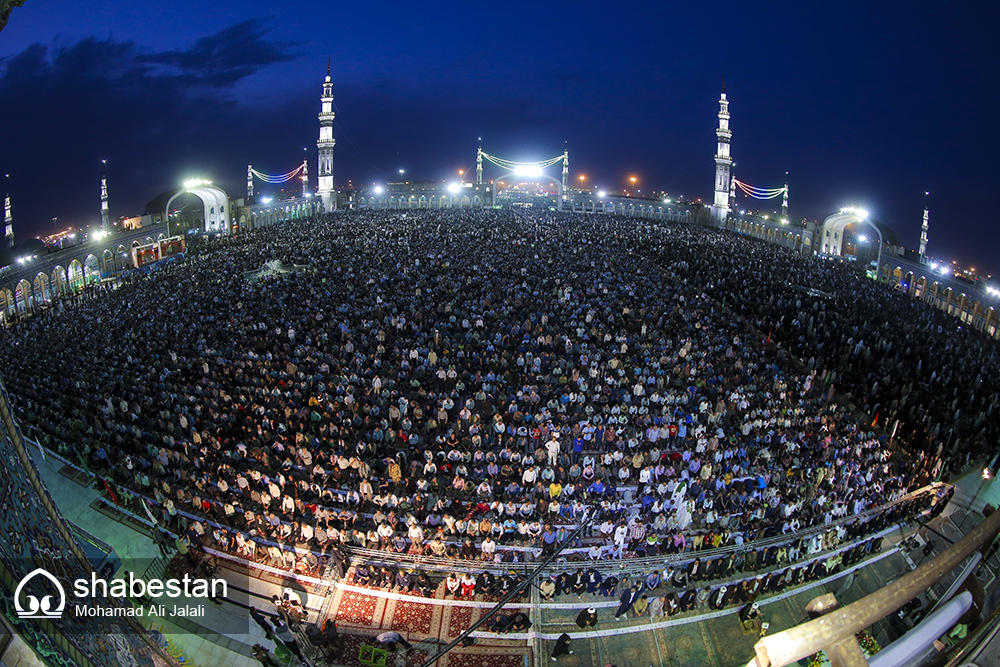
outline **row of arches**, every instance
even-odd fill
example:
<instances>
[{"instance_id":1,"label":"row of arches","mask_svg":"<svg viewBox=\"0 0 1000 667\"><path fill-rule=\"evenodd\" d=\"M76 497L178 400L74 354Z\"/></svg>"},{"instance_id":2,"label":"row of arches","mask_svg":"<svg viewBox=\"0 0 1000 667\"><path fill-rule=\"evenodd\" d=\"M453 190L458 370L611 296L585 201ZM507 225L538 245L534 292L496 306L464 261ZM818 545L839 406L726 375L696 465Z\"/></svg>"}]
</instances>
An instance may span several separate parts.
<instances>
[{"instance_id":1,"label":"row of arches","mask_svg":"<svg viewBox=\"0 0 1000 667\"><path fill-rule=\"evenodd\" d=\"M240 214L238 221L238 228L242 230L251 230L281 221L306 219L319 211L319 205L312 202L296 202L256 208L248 212Z\"/></svg>"},{"instance_id":2,"label":"row of arches","mask_svg":"<svg viewBox=\"0 0 1000 667\"><path fill-rule=\"evenodd\" d=\"M40 271L30 280L23 278L12 289L8 287L0 288L0 319L7 319L14 315L26 315L50 303L56 298L74 293L89 285L99 282L102 274L102 261L94 254L88 254L82 262L77 259L72 260L66 268L61 265L55 266L50 273ZM111 250L105 250L106 255Z\"/></svg>"},{"instance_id":3,"label":"row of arches","mask_svg":"<svg viewBox=\"0 0 1000 667\"><path fill-rule=\"evenodd\" d=\"M630 201L572 199L563 209L578 213L590 213L617 214L640 218L676 222L691 222L691 211L687 209L680 209L673 207Z\"/></svg>"},{"instance_id":4,"label":"row of arches","mask_svg":"<svg viewBox=\"0 0 1000 667\"><path fill-rule=\"evenodd\" d=\"M479 207L483 205L482 198L477 193L471 196L467 194L453 196L433 194L429 196L424 195L396 196L363 196L358 199L358 209L369 209L373 210L388 209L404 210L423 209L442 209Z\"/></svg>"},{"instance_id":5,"label":"row of arches","mask_svg":"<svg viewBox=\"0 0 1000 667\"><path fill-rule=\"evenodd\" d=\"M888 263L883 263L879 268L877 279L896 286L906 294L960 319L964 323L993 337L1000 338L1000 313L995 306L984 305L981 299L929 277L898 265L894 267Z\"/></svg>"},{"instance_id":6,"label":"row of arches","mask_svg":"<svg viewBox=\"0 0 1000 667\"><path fill-rule=\"evenodd\" d=\"M140 246L152 244L166 238L163 232L155 236L133 238L128 244L122 242L114 248L108 247L89 254L81 259L73 259L67 264L57 264L51 268L39 271L33 276L24 276L15 283L0 288L0 321L16 314L29 314L58 298L78 291L89 285L100 281L103 276L134 268L132 249Z\"/></svg>"},{"instance_id":7,"label":"row of arches","mask_svg":"<svg viewBox=\"0 0 1000 667\"><path fill-rule=\"evenodd\" d=\"M812 236L804 230L792 228L786 229L754 220L738 219L730 218L726 224L729 229L778 245L792 249L798 252L810 252L812 248Z\"/></svg>"}]
</instances>

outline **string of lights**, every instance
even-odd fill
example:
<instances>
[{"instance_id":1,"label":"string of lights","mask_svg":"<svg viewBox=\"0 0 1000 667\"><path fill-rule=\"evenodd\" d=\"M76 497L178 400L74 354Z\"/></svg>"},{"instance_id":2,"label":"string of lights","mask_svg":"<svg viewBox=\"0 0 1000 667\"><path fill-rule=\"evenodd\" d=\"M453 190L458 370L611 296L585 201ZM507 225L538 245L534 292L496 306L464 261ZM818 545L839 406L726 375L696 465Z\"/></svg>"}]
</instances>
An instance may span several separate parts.
<instances>
[{"instance_id":1,"label":"string of lights","mask_svg":"<svg viewBox=\"0 0 1000 667\"><path fill-rule=\"evenodd\" d=\"M270 184L279 184L284 183L290 180L300 173L304 167L305 162L292 171L282 175L268 175L251 168L250 172L260 180Z\"/></svg>"},{"instance_id":2,"label":"string of lights","mask_svg":"<svg viewBox=\"0 0 1000 667\"><path fill-rule=\"evenodd\" d=\"M496 157L482 151L482 156L490 162L504 170L513 171L520 167L529 167L542 169L551 166L564 159L564 155L560 155L547 160L535 162L517 162Z\"/></svg>"},{"instance_id":3,"label":"string of lights","mask_svg":"<svg viewBox=\"0 0 1000 667\"><path fill-rule=\"evenodd\" d=\"M756 199L761 199L763 200L776 198L783 195L787 192L787 187L768 189L758 188L744 183L734 178L734 184L742 190L746 195Z\"/></svg>"}]
</instances>

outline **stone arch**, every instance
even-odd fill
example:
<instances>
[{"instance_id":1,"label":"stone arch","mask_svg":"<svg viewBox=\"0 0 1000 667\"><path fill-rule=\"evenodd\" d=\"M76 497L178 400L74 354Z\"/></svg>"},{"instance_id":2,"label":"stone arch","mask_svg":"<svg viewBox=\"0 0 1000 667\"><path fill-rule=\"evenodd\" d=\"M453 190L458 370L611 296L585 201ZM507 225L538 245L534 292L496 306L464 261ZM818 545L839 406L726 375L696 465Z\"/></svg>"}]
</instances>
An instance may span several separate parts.
<instances>
[{"instance_id":1,"label":"stone arch","mask_svg":"<svg viewBox=\"0 0 1000 667\"><path fill-rule=\"evenodd\" d=\"M969 298L967 294L961 293L955 301L955 311L961 322L966 322L966 310L969 302Z\"/></svg>"},{"instance_id":2,"label":"stone arch","mask_svg":"<svg viewBox=\"0 0 1000 667\"><path fill-rule=\"evenodd\" d=\"M109 248L105 248L102 253L101 262L102 271L107 272L116 270L118 268L115 264L115 255Z\"/></svg>"},{"instance_id":3,"label":"stone arch","mask_svg":"<svg viewBox=\"0 0 1000 667\"><path fill-rule=\"evenodd\" d=\"M36 304L49 303L53 296L50 289L50 279L46 272L38 272L33 280L33 294Z\"/></svg>"},{"instance_id":4,"label":"stone arch","mask_svg":"<svg viewBox=\"0 0 1000 667\"><path fill-rule=\"evenodd\" d=\"M83 264L77 259L73 259L70 263L68 271L68 278L70 286L70 289L75 290L82 289L85 284L85 276Z\"/></svg>"},{"instance_id":5,"label":"stone arch","mask_svg":"<svg viewBox=\"0 0 1000 667\"><path fill-rule=\"evenodd\" d=\"M60 265L56 265L51 272L51 280L50 282L53 290L56 295L65 295L69 290L66 269Z\"/></svg>"},{"instance_id":6,"label":"stone arch","mask_svg":"<svg viewBox=\"0 0 1000 667\"><path fill-rule=\"evenodd\" d=\"M461 200L460 204L462 208L471 206L471 199L468 195L462 195Z\"/></svg>"},{"instance_id":7,"label":"stone arch","mask_svg":"<svg viewBox=\"0 0 1000 667\"><path fill-rule=\"evenodd\" d=\"M15 298L16 308L18 312L23 314L29 312L32 307L32 286L27 280L21 279L17 284L15 290Z\"/></svg>"},{"instance_id":8,"label":"stone arch","mask_svg":"<svg viewBox=\"0 0 1000 667\"><path fill-rule=\"evenodd\" d=\"M169 213L172 202L178 197L185 194L190 194L196 196L202 201L204 208L204 232L226 232L230 230L231 224L230 214L227 208L228 196L222 189L205 182L199 182L177 192L169 199L165 208L165 220Z\"/></svg>"},{"instance_id":9,"label":"stone arch","mask_svg":"<svg viewBox=\"0 0 1000 667\"><path fill-rule=\"evenodd\" d=\"M942 296L942 304L941 308L950 315L952 311L954 300L954 290L951 286L946 287Z\"/></svg>"},{"instance_id":10,"label":"stone arch","mask_svg":"<svg viewBox=\"0 0 1000 667\"><path fill-rule=\"evenodd\" d=\"M996 307L991 307L984 312L984 331L989 335L995 337L1000 336L1000 319Z\"/></svg>"},{"instance_id":11,"label":"stone arch","mask_svg":"<svg viewBox=\"0 0 1000 667\"><path fill-rule=\"evenodd\" d=\"M16 310L16 306L15 295L10 289L5 287L6 288L0 288L0 315L5 319L13 315Z\"/></svg>"},{"instance_id":12,"label":"stone arch","mask_svg":"<svg viewBox=\"0 0 1000 667\"><path fill-rule=\"evenodd\" d=\"M85 281L87 285L99 282L101 273L100 264L97 258L93 253L86 256L83 264Z\"/></svg>"}]
</instances>

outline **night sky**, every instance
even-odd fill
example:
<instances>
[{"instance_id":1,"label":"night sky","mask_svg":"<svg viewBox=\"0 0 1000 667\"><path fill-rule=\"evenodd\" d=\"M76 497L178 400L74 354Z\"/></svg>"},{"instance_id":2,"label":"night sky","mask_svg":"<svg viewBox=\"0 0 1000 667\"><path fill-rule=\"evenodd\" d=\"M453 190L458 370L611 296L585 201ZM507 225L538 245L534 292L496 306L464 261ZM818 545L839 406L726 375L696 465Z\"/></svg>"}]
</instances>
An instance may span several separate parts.
<instances>
[{"instance_id":1,"label":"night sky","mask_svg":"<svg viewBox=\"0 0 1000 667\"><path fill-rule=\"evenodd\" d=\"M790 216L821 220L845 205L860 206L896 230L904 246L917 248L925 191L931 191L930 255L992 272L1000 271L1000 213L995 200L1000 176L997 130L1000 6L995 3L674 3L472 3L249 1L138 3L119 0L26 0L0 35L0 176L14 200L17 239L99 221L99 178L107 170L113 217L140 214L149 200L190 177L210 178L235 197L244 192L246 163L270 174L290 171L308 154L314 187L318 105L328 57L332 57L336 123L335 177L338 186L392 180L404 168L408 177L424 180L455 179L459 169L473 172L479 136L485 151L513 160L546 159L569 147L571 178L614 190L635 174L640 188L711 201L719 91L723 75L730 102L737 178L765 189L791 183Z\"/></svg>"}]
</instances>

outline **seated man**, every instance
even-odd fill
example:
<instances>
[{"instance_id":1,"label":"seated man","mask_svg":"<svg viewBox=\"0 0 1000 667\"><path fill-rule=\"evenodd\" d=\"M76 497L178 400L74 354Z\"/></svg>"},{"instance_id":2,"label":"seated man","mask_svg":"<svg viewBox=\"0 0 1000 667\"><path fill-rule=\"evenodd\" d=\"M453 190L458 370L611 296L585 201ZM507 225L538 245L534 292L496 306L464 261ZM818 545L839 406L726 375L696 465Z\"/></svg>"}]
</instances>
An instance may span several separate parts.
<instances>
[{"instance_id":1,"label":"seated man","mask_svg":"<svg viewBox=\"0 0 1000 667\"><path fill-rule=\"evenodd\" d=\"M527 615L523 612L518 612L513 618L507 631L508 632L525 632L533 625Z\"/></svg>"}]
</instances>

